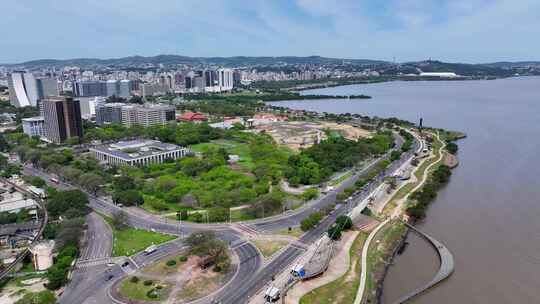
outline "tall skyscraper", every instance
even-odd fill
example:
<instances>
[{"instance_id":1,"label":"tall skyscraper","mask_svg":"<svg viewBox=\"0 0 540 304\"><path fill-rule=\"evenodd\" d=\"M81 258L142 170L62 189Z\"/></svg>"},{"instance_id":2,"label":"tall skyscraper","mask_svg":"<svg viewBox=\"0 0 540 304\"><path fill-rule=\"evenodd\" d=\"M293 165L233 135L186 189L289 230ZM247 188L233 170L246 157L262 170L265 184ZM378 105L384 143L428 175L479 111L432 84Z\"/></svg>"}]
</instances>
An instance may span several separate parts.
<instances>
[{"instance_id":1,"label":"tall skyscraper","mask_svg":"<svg viewBox=\"0 0 540 304\"><path fill-rule=\"evenodd\" d=\"M220 91L229 91L233 89L234 82L233 77L233 70L231 69L224 68L222 69L218 69L217 74L218 72L218 84L220 88Z\"/></svg>"},{"instance_id":2,"label":"tall skyscraper","mask_svg":"<svg viewBox=\"0 0 540 304\"><path fill-rule=\"evenodd\" d=\"M119 85L120 85L118 80L108 80L106 84L106 96L112 96L114 95L118 97L120 94L120 90Z\"/></svg>"},{"instance_id":3,"label":"tall skyscraper","mask_svg":"<svg viewBox=\"0 0 540 304\"><path fill-rule=\"evenodd\" d=\"M53 78L36 78L37 86L38 97L43 98L47 96L55 96L59 95L58 83L57 79Z\"/></svg>"},{"instance_id":4,"label":"tall skyscraper","mask_svg":"<svg viewBox=\"0 0 540 304\"><path fill-rule=\"evenodd\" d=\"M81 114L79 101L75 100L71 97L61 96L49 96L43 99L43 104L44 126L46 138L55 143L61 143L71 137L77 137L82 138L83 134Z\"/></svg>"},{"instance_id":5,"label":"tall skyscraper","mask_svg":"<svg viewBox=\"0 0 540 304\"><path fill-rule=\"evenodd\" d=\"M132 81L130 80L121 80L119 84L119 97L128 98L131 96L131 91L133 90Z\"/></svg>"},{"instance_id":6,"label":"tall skyscraper","mask_svg":"<svg viewBox=\"0 0 540 304\"><path fill-rule=\"evenodd\" d=\"M100 81L85 81L79 82L73 82L73 92L74 96L81 97L107 96L107 83Z\"/></svg>"},{"instance_id":7,"label":"tall skyscraper","mask_svg":"<svg viewBox=\"0 0 540 304\"><path fill-rule=\"evenodd\" d=\"M36 79L32 73L20 72L12 72L8 78L8 84L11 104L16 107L37 106L38 100L50 95L58 95L58 88L56 79L52 78L38 78Z\"/></svg>"}]
</instances>

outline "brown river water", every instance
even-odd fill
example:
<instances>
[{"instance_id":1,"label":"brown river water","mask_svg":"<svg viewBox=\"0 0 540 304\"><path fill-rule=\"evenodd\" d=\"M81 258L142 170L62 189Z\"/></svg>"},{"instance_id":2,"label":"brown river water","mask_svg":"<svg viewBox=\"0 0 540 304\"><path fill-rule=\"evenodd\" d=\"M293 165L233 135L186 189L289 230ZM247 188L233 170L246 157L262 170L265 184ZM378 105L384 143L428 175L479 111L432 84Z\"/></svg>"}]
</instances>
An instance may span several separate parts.
<instances>
[{"instance_id":1,"label":"brown river water","mask_svg":"<svg viewBox=\"0 0 540 304\"><path fill-rule=\"evenodd\" d=\"M417 122L422 116L426 125L467 132L468 138L459 141L459 167L454 170L450 183L440 191L428 210L426 220L418 224L418 228L444 243L453 253L456 264L455 272L450 278L426 293L415 299L414 303L540 303L540 77L522 77L487 81L440 81L394 82L363 85L354 85L306 91L302 94L328 94L337 95L366 94L374 97L369 100L316 100L279 102L274 104L292 108L338 113L359 113L365 115L384 117L396 117ZM425 241L411 234L408 239L409 245L403 254L396 258L387 275L383 291L382 302L387 304L428 281L437 270L438 262L435 253Z\"/></svg>"}]
</instances>

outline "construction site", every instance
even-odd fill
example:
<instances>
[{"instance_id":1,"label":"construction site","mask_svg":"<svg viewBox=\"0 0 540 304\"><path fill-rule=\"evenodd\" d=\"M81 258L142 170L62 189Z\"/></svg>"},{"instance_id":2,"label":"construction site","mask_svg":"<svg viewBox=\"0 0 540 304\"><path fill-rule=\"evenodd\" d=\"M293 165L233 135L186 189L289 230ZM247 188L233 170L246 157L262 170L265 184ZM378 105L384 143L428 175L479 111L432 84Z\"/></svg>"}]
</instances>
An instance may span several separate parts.
<instances>
[{"instance_id":1,"label":"construction site","mask_svg":"<svg viewBox=\"0 0 540 304\"><path fill-rule=\"evenodd\" d=\"M278 144L286 146L293 150L297 151L303 148L307 148L326 139L330 136L340 136L352 140L357 140L360 138L370 137L373 133L364 129L347 124L340 124L332 122L314 121L281 121L267 124L263 124L255 126L255 130L269 134Z\"/></svg>"}]
</instances>

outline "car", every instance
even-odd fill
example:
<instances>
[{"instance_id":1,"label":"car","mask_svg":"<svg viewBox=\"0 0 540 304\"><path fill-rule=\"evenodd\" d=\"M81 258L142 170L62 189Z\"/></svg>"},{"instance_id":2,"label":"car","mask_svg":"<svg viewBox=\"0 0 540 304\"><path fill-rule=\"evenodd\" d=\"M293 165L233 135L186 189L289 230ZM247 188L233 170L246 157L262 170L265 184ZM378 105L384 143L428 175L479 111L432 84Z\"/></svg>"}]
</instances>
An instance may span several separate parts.
<instances>
[{"instance_id":1,"label":"car","mask_svg":"<svg viewBox=\"0 0 540 304\"><path fill-rule=\"evenodd\" d=\"M148 247L144 250L144 254L147 255L149 255L156 251L158 250L156 249L158 249L156 245L152 245Z\"/></svg>"},{"instance_id":2,"label":"car","mask_svg":"<svg viewBox=\"0 0 540 304\"><path fill-rule=\"evenodd\" d=\"M115 263L111 262L107 263L108 268L109 267L113 267L111 266L117 265Z\"/></svg>"},{"instance_id":3,"label":"car","mask_svg":"<svg viewBox=\"0 0 540 304\"><path fill-rule=\"evenodd\" d=\"M121 264L121 267L125 267L129 265L130 264L129 261L125 261L125 262Z\"/></svg>"},{"instance_id":4,"label":"car","mask_svg":"<svg viewBox=\"0 0 540 304\"><path fill-rule=\"evenodd\" d=\"M109 281L114 278L114 275L110 274L106 277L106 281Z\"/></svg>"}]
</instances>

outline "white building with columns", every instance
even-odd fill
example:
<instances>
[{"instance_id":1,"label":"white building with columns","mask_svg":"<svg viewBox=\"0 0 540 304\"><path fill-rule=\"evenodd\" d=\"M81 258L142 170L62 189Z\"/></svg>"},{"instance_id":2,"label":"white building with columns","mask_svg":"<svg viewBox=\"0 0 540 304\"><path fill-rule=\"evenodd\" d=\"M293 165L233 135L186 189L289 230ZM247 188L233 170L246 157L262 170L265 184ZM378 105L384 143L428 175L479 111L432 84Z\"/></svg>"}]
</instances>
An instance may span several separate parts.
<instances>
[{"instance_id":1,"label":"white building with columns","mask_svg":"<svg viewBox=\"0 0 540 304\"><path fill-rule=\"evenodd\" d=\"M122 141L108 145L97 146L89 149L93 156L101 162L114 166L128 165L133 166L145 166L151 164L163 163L166 159L171 159L175 160L186 156L192 154L190 149L172 144L165 143L155 140L134 140L130 141Z\"/></svg>"}]
</instances>

